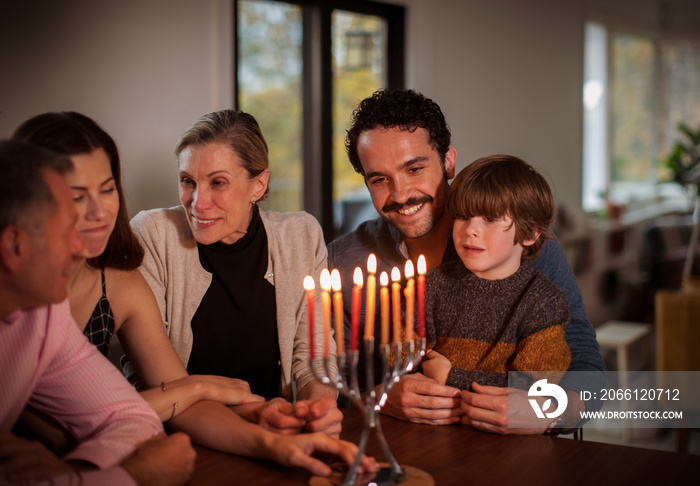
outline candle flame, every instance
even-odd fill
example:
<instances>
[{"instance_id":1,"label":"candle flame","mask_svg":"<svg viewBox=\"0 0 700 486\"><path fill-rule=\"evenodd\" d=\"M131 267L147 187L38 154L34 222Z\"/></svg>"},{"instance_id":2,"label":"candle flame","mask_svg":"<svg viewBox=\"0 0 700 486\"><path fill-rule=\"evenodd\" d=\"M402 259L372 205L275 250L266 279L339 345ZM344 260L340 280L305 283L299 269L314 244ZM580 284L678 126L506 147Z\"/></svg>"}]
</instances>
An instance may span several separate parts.
<instances>
[{"instance_id":1,"label":"candle flame","mask_svg":"<svg viewBox=\"0 0 700 486\"><path fill-rule=\"evenodd\" d=\"M341 278L340 273L337 269L333 269L330 276L331 280L331 285L333 292L337 292L341 291Z\"/></svg>"},{"instance_id":2,"label":"candle flame","mask_svg":"<svg viewBox=\"0 0 700 486\"><path fill-rule=\"evenodd\" d=\"M363 275L362 270L358 267L356 267L354 271L353 280L354 284L358 286L362 286L363 284Z\"/></svg>"},{"instance_id":3,"label":"candle flame","mask_svg":"<svg viewBox=\"0 0 700 486\"><path fill-rule=\"evenodd\" d=\"M391 274L391 278L393 282L397 282L401 280L401 276L400 271L398 268L399 267L393 267L392 270Z\"/></svg>"},{"instance_id":4,"label":"candle flame","mask_svg":"<svg viewBox=\"0 0 700 486\"><path fill-rule=\"evenodd\" d=\"M417 268L418 274L422 275L426 273L427 268L426 260L424 256L425 255L420 255L417 262Z\"/></svg>"},{"instance_id":5,"label":"candle flame","mask_svg":"<svg viewBox=\"0 0 700 486\"><path fill-rule=\"evenodd\" d=\"M414 276L414 268L413 263L411 260L407 260L405 264L405 267L404 274L406 278L413 278Z\"/></svg>"},{"instance_id":6,"label":"candle flame","mask_svg":"<svg viewBox=\"0 0 700 486\"><path fill-rule=\"evenodd\" d=\"M389 282L389 278L387 272L385 271L383 271L380 276L380 284L383 286L387 286Z\"/></svg>"},{"instance_id":7,"label":"candle flame","mask_svg":"<svg viewBox=\"0 0 700 486\"><path fill-rule=\"evenodd\" d=\"M304 278L303 285L305 290L307 291L314 290L315 288L315 284L314 280L311 276L307 276Z\"/></svg>"},{"instance_id":8,"label":"candle flame","mask_svg":"<svg viewBox=\"0 0 700 486\"><path fill-rule=\"evenodd\" d=\"M330 273L328 269L324 268L321 273L320 276L320 287L324 290L329 291L331 288L331 277Z\"/></svg>"},{"instance_id":9,"label":"candle flame","mask_svg":"<svg viewBox=\"0 0 700 486\"><path fill-rule=\"evenodd\" d=\"M377 268L377 262L376 257L374 254L370 254L367 261L367 269L369 273L373 274L376 272Z\"/></svg>"}]
</instances>

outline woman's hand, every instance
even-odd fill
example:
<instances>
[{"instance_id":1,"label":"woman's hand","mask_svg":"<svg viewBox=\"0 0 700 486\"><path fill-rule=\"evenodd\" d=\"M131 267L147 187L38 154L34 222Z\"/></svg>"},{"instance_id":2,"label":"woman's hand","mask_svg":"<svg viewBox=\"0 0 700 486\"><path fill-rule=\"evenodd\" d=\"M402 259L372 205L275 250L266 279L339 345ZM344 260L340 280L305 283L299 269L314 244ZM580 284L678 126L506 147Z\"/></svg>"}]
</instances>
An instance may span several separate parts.
<instances>
[{"instance_id":1,"label":"woman's hand","mask_svg":"<svg viewBox=\"0 0 700 486\"><path fill-rule=\"evenodd\" d=\"M425 376L432 378L441 384L445 385L452 366L449 360L439 353L431 349L427 351L426 356L427 360L424 360L421 365Z\"/></svg>"},{"instance_id":2,"label":"woman's hand","mask_svg":"<svg viewBox=\"0 0 700 486\"><path fill-rule=\"evenodd\" d=\"M200 401L206 400L234 406L264 403L264 398L250 392L249 384L242 380L210 375L189 375L140 392L142 396L156 412L163 422L168 421L186 410L194 404Z\"/></svg>"},{"instance_id":3,"label":"woman's hand","mask_svg":"<svg viewBox=\"0 0 700 486\"><path fill-rule=\"evenodd\" d=\"M343 414L337 407L337 401L329 396L315 400L303 400L297 401L294 405L294 413L296 417L301 418L305 421L304 431L309 432L321 432L336 438L339 438L342 427L341 423L343 418Z\"/></svg>"},{"instance_id":4,"label":"woman's hand","mask_svg":"<svg viewBox=\"0 0 700 486\"><path fill-rule=\"evenodd\" d=\"M338 438L340 434L343 415L338 409L336 400L330 397L324 397L316 400L300 400L293 404L281 398L276 398L264 403L251 403L233 408L240 416L249 421L257 424L270 431L285 435L299 434L302 430L308 432L320 432Z\"/></svg>"},{"instance_id":5,"label":"woman's hand","mask_svg":"<svg viewBox=\"0 0 700 486\"><path fill-rule=\"evenodd\" d=\"M268 458L285 466L305 468L313 474L320 476L329 476L333 473L331 467L319 459L310 456L313 454L318 454L335 456L348 466L352 465L358 449L355 444L329 437L325 434L316 433L291 436L275 437L267 444ZM358 473L373 473L379 470L379 465L374 458L363 455L359 464Z\"/></svg>"},{"instance_id":6,"label":"woman's hand","mask_svg":"<svg viewBox=\"0 0 700 486\"><path fill-rule=\"evenodd\" d=\"M213 375L189 375L166 385L170 388L174 385L177 386L178 382L182 382L186 385L192 386L197 389L201 389L202 399L215 401L229 406L233 406L257 402L264 402L264 397L251 393L249 383L243 380Z\"/></svg>"},{"instance_id":7,"label":"woman's hand","mask_svg":"<svg viewBox=\"0 0 700 486\"><path fill-rule=\"evenodd\" d=\"M283 435L288 435L299 434L306 423L304 418L295 416L294 406L290 403L282 398L275 398L269 401L250 403L233 407L234 411L243 418L248 421L259 425L265 429Z\"/></svg>"}]
</instances>

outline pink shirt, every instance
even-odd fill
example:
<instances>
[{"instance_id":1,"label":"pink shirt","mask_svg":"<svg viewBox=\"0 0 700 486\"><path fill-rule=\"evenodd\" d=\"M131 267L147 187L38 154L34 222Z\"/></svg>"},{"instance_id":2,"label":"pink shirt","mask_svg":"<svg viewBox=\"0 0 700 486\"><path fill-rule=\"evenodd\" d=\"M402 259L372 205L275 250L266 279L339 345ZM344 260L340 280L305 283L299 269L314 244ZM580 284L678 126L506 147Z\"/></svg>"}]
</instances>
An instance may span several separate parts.
<instances>
[{"instance_id":1,"label":"pink shirt","mask_svg":"<svg viewBox=\"0 0 700 486\"><path fill-rule=\"evenodd\" d=\"M122 375L81 333L71 317L68 300L60 304L15 312L0 322L0 430L9 432L27 403L55 419L75 437L80 445L63 458L83 460L94 464L104 470L62 477L60 484L99 483L103 486L133 482L123 469L115 467L142 442L163 431L159 418Z\"/></svg>"}]
</instances>

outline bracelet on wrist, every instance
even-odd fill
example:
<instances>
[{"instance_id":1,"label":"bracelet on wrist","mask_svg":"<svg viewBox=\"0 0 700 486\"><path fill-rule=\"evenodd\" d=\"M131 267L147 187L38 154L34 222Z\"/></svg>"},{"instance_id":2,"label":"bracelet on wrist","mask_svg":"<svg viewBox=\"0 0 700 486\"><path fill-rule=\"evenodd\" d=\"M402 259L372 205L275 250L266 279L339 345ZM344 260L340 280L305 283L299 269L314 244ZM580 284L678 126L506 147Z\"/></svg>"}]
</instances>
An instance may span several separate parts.
<instances>
[{"instance_id":1,"label":"bracelet on wrist","mask_svg":"<svg viewBox=\"0 0 700 486\"><path fill-rule=\"evenodd\" d=\"M171 417L167 420L169 421L172 420L175 416L176 410L178 407L178 403L176 402L174 402L173 405Z\"/></svg>"}]
</instances>

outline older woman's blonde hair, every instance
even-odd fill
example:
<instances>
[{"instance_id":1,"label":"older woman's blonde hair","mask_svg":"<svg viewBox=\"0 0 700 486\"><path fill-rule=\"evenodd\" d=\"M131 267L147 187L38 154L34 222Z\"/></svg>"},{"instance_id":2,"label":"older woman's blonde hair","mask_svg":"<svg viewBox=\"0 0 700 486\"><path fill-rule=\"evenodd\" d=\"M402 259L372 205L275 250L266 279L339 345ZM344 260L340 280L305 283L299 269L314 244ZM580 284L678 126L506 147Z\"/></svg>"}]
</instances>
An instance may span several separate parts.
<instances>
[{"instance_id":1,"label":"older woman's blonde hair","mask_svg":"<svg viewBox=\"0 0 700 486\"><path fill-rule=\"evenodd\" d=\"M226 109L204 115L190 126L183 134L176 144L174 152L178 158L183 150L191 146L202 146L212 143L220 143L229 147L238 157L243 168L247 170L251 179L257 176L269 167L268 147L261 130L255 118L247 113L230 109ZM269 192L269 184L265 192L260 200L265 199Z\"/></svg>"}]
</instances>

